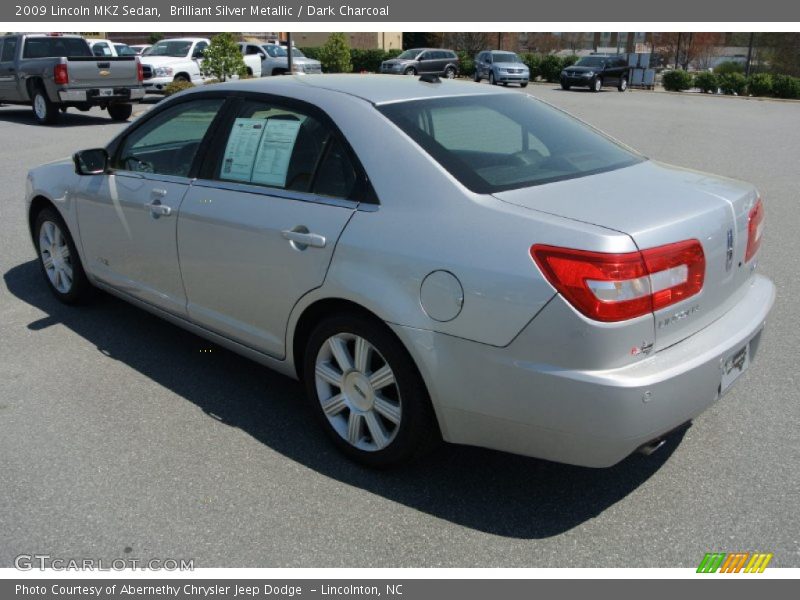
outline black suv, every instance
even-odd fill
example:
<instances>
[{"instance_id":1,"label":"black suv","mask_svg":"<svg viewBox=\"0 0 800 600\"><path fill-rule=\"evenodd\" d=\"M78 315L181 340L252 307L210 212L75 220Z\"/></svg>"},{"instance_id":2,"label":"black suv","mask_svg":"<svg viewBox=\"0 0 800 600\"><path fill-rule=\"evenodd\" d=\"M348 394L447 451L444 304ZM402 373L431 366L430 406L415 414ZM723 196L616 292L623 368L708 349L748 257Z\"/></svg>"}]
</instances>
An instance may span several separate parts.
<instances>
[{"instance_id":1,"label":"black suv","mask_svg":"<svg viewBox=\"0 0 800 600\"><path fill-rule=\"evenodd\" d=\"M386 74L395 74L414 75L431 74L442 75L451 79L457 76L459 69L459 59L454 51L447 49L420 48L407 50L395 58L382 62L380 72Z\"/></svg>"},{"instance_id":2,"label":"black suv","mask_svg":"<svg viewBox=\"0 0 800 600\"><path fill-rule=\"evenodd\" d=\"M561 86L564 90L568 90L572 87L588 87L595 92L599 92L603 87L614 86L621 92L626 91L628 85L629 69L627 61L624 57L607 55L592 55L581 58L573 65L566 68L561 72L560 79Z\"/></svg>"}]
</instances>

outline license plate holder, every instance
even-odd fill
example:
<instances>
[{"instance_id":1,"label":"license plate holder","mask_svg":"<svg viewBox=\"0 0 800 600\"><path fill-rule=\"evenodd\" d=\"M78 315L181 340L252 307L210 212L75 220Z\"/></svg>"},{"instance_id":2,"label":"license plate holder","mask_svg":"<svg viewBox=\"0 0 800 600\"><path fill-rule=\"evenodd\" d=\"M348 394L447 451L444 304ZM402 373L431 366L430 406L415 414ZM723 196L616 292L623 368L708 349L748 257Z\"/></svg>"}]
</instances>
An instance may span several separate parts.
<instances>
[{"instance_id":1,"label":"license plate holder","mask_svg":"<svg viewBox=\"0 0 800 600\"><path fill-rule=\"evenodd\" d=\"M750 360L750 342L745 344L722 359L721 366L722 373L720 387L720 395L724 394L737 379L746 371L749 366Z\"/></svg>"},{"instance_id":2,"label":"license plate holder","mask_svg":"<svg viewBox=\"0 0 800 600\"><path fill-rule=\"evenodd\" d=\"M114 95L114 90L111 88L102 88L98 90L98 95L102 97L109 97Z\"/></svg>"}]
</instances>

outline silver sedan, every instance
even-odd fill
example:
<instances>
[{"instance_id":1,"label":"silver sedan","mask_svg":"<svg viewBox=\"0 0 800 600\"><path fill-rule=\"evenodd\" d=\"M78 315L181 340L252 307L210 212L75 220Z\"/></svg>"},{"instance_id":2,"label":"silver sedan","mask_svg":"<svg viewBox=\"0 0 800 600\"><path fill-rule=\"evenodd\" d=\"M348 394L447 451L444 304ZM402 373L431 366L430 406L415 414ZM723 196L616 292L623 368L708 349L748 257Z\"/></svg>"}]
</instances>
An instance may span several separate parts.
<instances>
[{"instance_id":1,"label":"silver sedan","mask_svg":"<svg viewBox=\"0 0 800 600\"><path fill-rule=\"evenodd\" d=\"M755 272L765 213L758 192L749 184L656 163L529 95L491 87L431 79L330 75L252 80L195 89L171 97L132 124L104 148L83 150L70 159L31 170L27 182L28 220L46 284L65 303L85 302L97 287L304 383L321 427L347 456L371 466L385 466L420 457L443 439L586 466L610 466L636 450L654 451L667 433L689 421L721 397L754 360L775 294L773 283Z\"/></svg>"}]
</instances>

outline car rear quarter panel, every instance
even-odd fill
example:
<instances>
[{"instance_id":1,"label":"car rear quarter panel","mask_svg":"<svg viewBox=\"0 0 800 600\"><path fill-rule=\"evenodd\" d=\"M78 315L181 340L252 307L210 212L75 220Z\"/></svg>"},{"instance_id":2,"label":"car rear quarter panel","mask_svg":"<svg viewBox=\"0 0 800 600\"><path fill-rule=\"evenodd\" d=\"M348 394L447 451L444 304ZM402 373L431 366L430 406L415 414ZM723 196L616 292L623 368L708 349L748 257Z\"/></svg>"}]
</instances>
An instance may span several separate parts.
<instances>
[{"instance_id":1,"label":"car rear quarter panel","mask_svg":"<svg viewBox=\"0 0 800 600\"><path fill-rule=\"evenodd\" d=\"M631 238L625 234L515 206L467 190L373 107L352 97L340 95L325 108L342 129L368 173L381 204L376 207L362 205L341 235L322 293L360 303L387 322L439 332L495 346L507 345L556 294L529 256L531 244L574 245L576 238L582 247L607 252L624 252L636 250ZM464 292L463 308L456 318L445 323L428 318L420 303L420 287L424 277L436 270L446 270L458 277ZM647 324L652 335L652 320Z\"/></svg>"}]
</instances>

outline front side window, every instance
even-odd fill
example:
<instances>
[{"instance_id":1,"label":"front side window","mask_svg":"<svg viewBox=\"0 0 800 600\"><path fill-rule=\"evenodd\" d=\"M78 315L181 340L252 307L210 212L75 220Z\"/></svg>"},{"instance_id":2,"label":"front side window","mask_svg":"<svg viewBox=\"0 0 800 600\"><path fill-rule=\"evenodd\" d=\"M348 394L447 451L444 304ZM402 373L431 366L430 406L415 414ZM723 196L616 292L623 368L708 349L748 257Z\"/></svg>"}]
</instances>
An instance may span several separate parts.
<instances>
[{"instance_id":1,"label":"front side window","mask_svg":"<svg viewBox=\"0 0 800 600\"><path fill-rule=\"evenodd\" d=\"M643 158L562 112L525 95L495 94L442 98L392 103L377 108L406 133L465 186L478 193L490 193L519 188L621 168L640 162Z\"/></svg>"},{"instance_id":2,"label":"front side window","mask_svg":"<svg viewBox=\"0 0 800 600\"><path fill-rule=\"evenodd\" d=\"M216 169L215 179L346 198L351 196L356 182L355 170L349 157L329 126L318 119L301 111L266 102L248 101L243 104L229 131L220 162Z\"/></svg>"},{"instance_id":3,"label":"front side window","mask_svg":"<svg viewBox=\"0 0 800 600\"><path fill-rule=\"evenodd\" d=\"M187 177L205 135L223 103L224 99L212 98L184 102L163 111L137 128L125 138L118 153L115 167L121 170Z\"/></svg>"},{"instance_id":4,"label":"front side window","mask_svg":"<svg viewBox=\"0 0 800 600\"><path fill-rule=\"evenodd\" d=\"M403 60L411 60L416 59L419 54L420 54L421 50L417 49L410 49L401 53L397 58Z\"/></svg>"}]
</instances>

